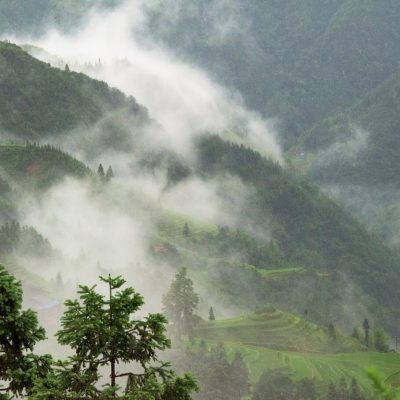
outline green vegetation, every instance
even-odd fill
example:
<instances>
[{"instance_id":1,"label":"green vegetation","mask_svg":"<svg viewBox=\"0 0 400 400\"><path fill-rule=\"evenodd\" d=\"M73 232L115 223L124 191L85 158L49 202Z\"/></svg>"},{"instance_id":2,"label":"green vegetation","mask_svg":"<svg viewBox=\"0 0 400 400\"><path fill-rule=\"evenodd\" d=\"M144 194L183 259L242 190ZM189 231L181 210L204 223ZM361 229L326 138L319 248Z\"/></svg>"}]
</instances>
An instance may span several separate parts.
<instances>
[{"instance_id":1,"label":"green vegetation","mask_svg":"<svg viewBox=\"0 0 400 400\"><path fill-rule=\"evenodd\" d=\"M1 128L8 133L15 134L19 139L36 140L49 136L55 136L63 134L75 128L87 129L111 111L124 111L127 115L131 114L131 122L135 117L137 124L148 119L146 110L137 104L133 98L128 98L118 90L112 89L105 83L91 79L83 74L60 70L33 58L17 46L9 43L0 42L0 102ZM121 125L120 118L117 114L114 119L107 119L102 122L104 129L116 134L119 141L118 145L123 146L122 142L128 136ZM111 140L105 132L103 139L106 142Z\"/></svg>"},{"instance_id":2,"label":"green vegetation","mask_svg":"<svg viewBox=\"0 0 400 400\"><path fill-rule=\"evenodd\" d=\"M172 282L169 290L163 297L163 301L164 311L170 322L171 331L176 338L180 340L182 336L192 336L193 328L195 324L195 317L194 312L197 308L199 301L199 295L194 290L192 280L187 277L187 272L186 268L182 268L175 276L175 278Z\"/></svg>"},{"instance_id":3,"label":"green vegetation","mask_svg":"<svg viewBox=\"0 0 400 400\"><path fill-rule=\"evenodd\" d=\"M349 284L364 300L364 304L372 307L371 312L378 316L379 310L384 308L393 315L397 315L397 307L393 304L400 304L400 299L397 284L397 273L398 257L373 237L356 221L343 212L341 208L318 191L316 187L283 169L278 165L261 157L258 153L244 147L226 143L214 136L209 136L202 139L198 145L199 162L198 169L202 175L207 177L228 174L239 177L242 181L254 189L254 193L242 211L242 226L250 225L257 226L258 230L272 234L275 246L286 259L286 268L290 266L304 267L322 274L308 280L308 284L302 286L302 294L300 298L290 296L297 292L296 283L280 297L292 298L289 302L293 305L304 299L305 286L316 297L308 299L309 304L324 304L321 314L335 320L345 313L345 304L340 305L343 289ZM319 283L325 275L329 283L321 287ZM388 327L391 321L396 320L390 317L384 324ZM310 308L304 301L302 308ZM224 276L229 283L233 281ZM319 319L323 323L330 322Z\"/></svg>"},{"instance_id":4,"label":"green vegetation","mask_svg":"<svg viewBox=\"0 0 400 400\"><path fill-rule=\"evenodd\" d=\"M200 392L193 397L197 400L207 400L211 399L230 400L240 400L250 393L250 383L248 370L240 353L235 353L231 360L228 359L224 346L222 344L218 344L209 349L203 340L200 344L198 351L193 352L189 349L183 349L178 352L178 358L174 361L182 368L192 371L197 377L200 387Z\"/></svg>"},{"instance_id":5,"label":"green vegetation","mask_svg":"<svg viewBox=\"0 0 400 400\"><path fill-rule=\"evenodd\" d=\"M364 370L369 366L374 366L380 370L385 379L392 379L398 372L400 364L400 356L396 353L380 353L361 351L363 347L357 342L343 336L338 337L338 343L334 343L323 329L304 321L292 323L300 318L276 312L267 314L277 319L270 319L259 316L239 318L235 319L201 323L196 330L200 339L204 338L210 346L220 341L223 336L228 358L232 359L235 353L241 353L249 369L252 383L256 383L265 371L280 371L295 381L299 381L303 379L314 379L318 393L325 395L328 391L329 382L334 382L337 386L344 375L349 380L354 376L365 395L371 393L371 384ZM292 342L299 346L297 350L288 348ZM248 333L245 327L248 322L250 324ZM346 348L349 353L339 353ZM331 350L340 352L334 354L330 353ZM313 340L317 346L313 349Z\"/></svg>"},{"instance_id":6,"label":"green vegetation","mask_svg":"<svg viewBox=\"0 0 400 400\"><path fill-rule=\"evenodd\" d=\"M2 393L4 391L20 395L29 391L33 388L35 380L43 377L50 369L51 358L48 356L38 356L32 353L34 347L36 343L45 339L45 330L39 326L36 314L31 310L22 310L22 291L21 284L0 265L0 379L5 386L1 386L0 398L7 399Z\"/></svg>"},{"instance_id":7,"label":"green vegetation","mask_svg":"<svg viewBox=\"0 0 400 400\"><path fill-rule=\"evenodd\" d=\"M57 333L58 343L70 346L74 353L65 361L55 361L48 355L41 357L32 353L35 344L45 338L44 329L38 326L36 314L31 310L22 311L22 294L21 285L0 265L0 377L3 384L0 395L1 399L9 399L9 395L22 395L34 399L88 399L173 400L190 400L192 392L198 389L194 379L189 373L182 377L177 376L167 363L159 361L158 352L170 348L170 342L165 335L166 318L160 314L150 314L142 320L135 319L135 315L144 303L143 297L132 288L121 289L125 282L121 277L100 279L108 285L108 297L95 292L95 287L80 286L79 300L66 300L66 310L62 318L62 329ZM122 373L116 370L117 364L127 364L132 368L132 362L140 366L140 372L136 370ZM110 370L109 383L100 385L102 367ZM122 378L127 379L124 392L118 383Z\"/></svg>"},{"instance_id":8,"label":"green vegetation","mask_svg":"<svg viewBox=\"0 0 400 400\"><path fill-rule=\"evenodd\" d=\"M14 221L0 227L0 255L3 257L16 252L19 256L32 257L43 257L52 255L53 250L49 242L32 227L25 226L21 227L19 223Z\"/></svg>"},{"instance_id":9,"label":"green vegetation","mask_svg":"<svg viewBox=\"0 0 400 400\"><path fill-rule=\"evenodd\" d=\"M351 338L338 334L336 338L330 338L327 328L323 329L319 326L304 320L294 315L283 312L270 307L269 309L260 310L255 314L227 320L222 320L200 323L196 328L195 333L200 337L208 341L235 342L250 346L256 346L279 350L287 350L303 352L321 352L332 353L365 351L365 347L359 342Z\"/></svg>"},{"instance_id":10,"label":"green vegetation","mask_svg":"<svg viewBox=\"0 0 400 400\"><path fill-rule=\"evenodd\" d=\"M69 155L56 148L48 145L42 146L28 144L24 146L20 145L0 145L0 172L6 176L9 181L26 185L29 187L36 187L43 189L59 181L67 176L71 176L79 178L90 177L92 174L89 168Z\"/></svg>"},{"instance_id":11,"label":"green vegetation","mask_svg":"<svg viewBox=\"0 0 400 400\"><path fill-rule=\"evenodd\" d=\"M282 122L280 129L284 134L287 145L294 144L301 133L323 118L350 105L384 82L398 69L399 50L398 45L398 21L400 14L400 4L392 0L333 0L329 1L313 0L299 3L295 0L280 2L272 0L257 0L250 3L245 0L238 0L230 3L230 7L219 8L218 2L210 0L200 2L190 7L181 6L172 24L169 19L174 0L163 0L150 7L149 33L162 40L208 70L222 82L239 90L250 106L268 117L278 117ZM243 29L234 29L227 21L234 21Z\"/></svg>"}]
</instances>

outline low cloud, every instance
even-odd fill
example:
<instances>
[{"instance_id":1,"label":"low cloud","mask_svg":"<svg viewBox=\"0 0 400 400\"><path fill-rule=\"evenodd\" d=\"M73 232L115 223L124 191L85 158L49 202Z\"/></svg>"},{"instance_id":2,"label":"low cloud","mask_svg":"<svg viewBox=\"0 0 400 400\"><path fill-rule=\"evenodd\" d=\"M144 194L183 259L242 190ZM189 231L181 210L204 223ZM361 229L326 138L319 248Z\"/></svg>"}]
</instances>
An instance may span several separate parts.
<instances>
[{"instance_id":1,"label":"low cloud","mask_svg":"<svg viewBox=\"0 0 400 400\"><path fill-rule=\"evenodd\" d=\"M178 58L175 54L143 35L143 26L146 20L141 1L128 1L114 11L94 10L85 27L72 35L52 31L33 43L68 63L70 67L84 72L97 79L103 80L137 99L165 129L152 133L153 144L166 143L175 150L188 153L191 148L193 137L204 132L218 133L232 140L245 142L265 155L282 162L282 156L273 123L266 121L257 113L247 109L238 93L228 90L212 80L203 70Z\"/></svg>"}]
</instances>

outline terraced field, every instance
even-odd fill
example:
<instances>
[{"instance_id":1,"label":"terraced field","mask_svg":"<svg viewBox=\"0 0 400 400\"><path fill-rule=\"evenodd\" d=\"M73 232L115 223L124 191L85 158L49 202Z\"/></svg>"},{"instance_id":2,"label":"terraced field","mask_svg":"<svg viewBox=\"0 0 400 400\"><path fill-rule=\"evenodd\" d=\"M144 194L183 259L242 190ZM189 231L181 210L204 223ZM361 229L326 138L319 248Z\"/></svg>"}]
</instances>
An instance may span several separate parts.
<instances>
[{"instance_id":1,"label":"terraced field","mask_svg":"<svg viewBox=\"0 0 400 400\"><path fill-rule=\"evenodd\" d=\"M268 313L212 322L204 322L197 327L196 332L199 338L204 339L209 346L219 342L223 342L230 357L237 351L241 352L248 365L252 381L256 382L265 370L282 369L293 379L314 378L319 392L325 393L330 382L338 383L343 375L349 382L354 376L365 393L371 393L371 387L368 379L365 374L365 368L372 366L376 367L386 380L395 384L399 382L400 370L400 355L396 353L383 353L367 352L362 344L351 338L338 334L336 339L332 339L323 328L302 319L294 315L271 309Z\"/></svg>"},{"instance_id":2,"label":"terraced field","mask_svg":"<svg viewBox=\"0 0 400 400\"><path fill-rule=\"evenodd\" d=\"M182 244L185 238L184 233L185 224L187 224L192 237L198 238L205 234L218 234L218 227L214 225L202 223L191 218L168 211L166 211L160 215L157 226L158 233L160 237L170 242Z\"/></svg>"},{"instance_id":3,"label":"terraced field","mask_svg":"<svg viewBox=\"0 0 400 400\"><path fill-rule=\"evenodd\" d=\"M365 350L364 346L354 339L342 335L338 333L335 340L328 335L327 331L319 326L291 314L272 309L270 311L232 319L212 322L206 322L199 325L196 330L197 334L204 339L213 341L238 342L244 345L260 347L264 347L276 350L287 350L305 352L328 352L332 353L361 351Z\"/></svg>"},{"instance_id":4,"label":"terraced field","mask_svg":"<svg viewBox=\"0 0 400 400\"><path fill-rule=\"evenodd\" d=\"M355 376L360 386L365 393L369 393L371 389L370 383L365 374L365 369L371 366L376 367L385 379L392 383L396 383L393 377L400 375L400 355L396 353L383 353L365 352L332 354L283 351L278 351L263 347L247 345L235 342L225 342L226 348L231 357L237 351L241 352L245 359L249 368L252 381L256 382L264 371L280 368L286 371L289 376L296 381L305 378L314 378L318 389L321 393L326 391L330 382L338 383L343 375L349 381Z\"/></svg>"},{"instance_id":5,"label":"terraced field","mask_svg":"<svg viewBox=\"0 0 400 400\"><path fill-rule=\"evenodd\" d=\"M187 265L191 265L191 261L193 257L198 260L203 260L205 264L214 264L220 262L227 264L231 264L233 268L238 267L259 273L260 278L267 279L275 279L284 278L291 274L296 274L305 272L305 268L274 268L270 269L258 268L253 265L235 262L222 258L211 258L202 253L202 246L207 246L207 240L209 240L209 236L217 235L219 227L215 225L202 223L192 218L169 211L161 211L158 216L157 231L155 237L155 241L161 243L167 243L175 247L185 260ZM196 246L188 250L187 245L187 239L184 234L186 223L189 230L191 240L195 242Z\"/></svg>"}]
</instances>

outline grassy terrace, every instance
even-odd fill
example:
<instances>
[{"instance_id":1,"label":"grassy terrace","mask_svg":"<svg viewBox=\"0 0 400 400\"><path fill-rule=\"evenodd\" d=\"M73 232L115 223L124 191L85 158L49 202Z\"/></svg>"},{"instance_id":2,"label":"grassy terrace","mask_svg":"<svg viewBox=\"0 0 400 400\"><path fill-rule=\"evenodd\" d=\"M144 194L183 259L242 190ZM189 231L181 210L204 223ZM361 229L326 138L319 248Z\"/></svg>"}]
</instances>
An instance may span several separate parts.
<instances>
[{"instance_id":1,"label":"grassy terrace","mask_svg":"<svg viewBox=\"0 0 400 400\"><path fill-rule=\"evenodd\" d=\"M294 315L271 309L266 313L239 317L232 319L210 322L203 322L196 329L196 333L199 338L204 339L209 346L223 341L229 356L233 357L234 353L238 351L242 353L248 365L252 381L256 382L265 370L282 369L294 380L299 380L303 378L315 378L318 390L322 393L326 391L328 386L331 381L338 383L342 376L355 377L364 391L370 391L370 385L365 373L365 369L370 366L378 368L386 379L394 383L399 382L400 370L400 355L396 353L378 353L365 351L363 345L351 338L338 334L337 339L332 339L323 328L302 319Z\"/></svg>"}]
</instances>

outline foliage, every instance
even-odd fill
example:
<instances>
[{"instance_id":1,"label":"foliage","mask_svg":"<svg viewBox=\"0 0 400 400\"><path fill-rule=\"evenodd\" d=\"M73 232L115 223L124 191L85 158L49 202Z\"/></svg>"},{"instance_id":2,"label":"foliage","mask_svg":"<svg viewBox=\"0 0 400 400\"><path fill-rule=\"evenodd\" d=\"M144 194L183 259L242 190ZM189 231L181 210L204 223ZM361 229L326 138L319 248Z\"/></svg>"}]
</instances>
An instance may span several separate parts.
<instances>
[{"instance_id":1,"label":"foliage","mask_svg":"<svg viewBox=\"0 0 400 400\"><path fill-rule=\"evenodd\" d=\"M199 297L197 293L195 293L192 280L187 275L187 268L182 268L175 276L175 278L172 282L169 290L163 297L164 311L171 324L171 330L174 336L179 339L184 335L187 336L191 336L197 319L194 314L199 301Z\"/></svg>"},{"instance_id":2,"label":"foliage","mask_svg":"<svg viewBox=\"0 0 400 400\"><path fill-rule=\"evenodd\" d=\"M142 296L130 288L121 289L125 282L122 277L113 278L109 276L100 280L107 284L108 293L107 297L95 291L96 287L79 286L79 300L68 300L65 304L67 308L61 320L62 328L57 334L59 343L71 347L75 353L66 361L57 363L53 371L43 379L38 381L33 391L31 399L111 399L116 398L142 400L165 400L176 399L189 400L191 392L196 389L196 383L190 375L179 377L169 368L169 364L159 362L158 352L170 347L170 342L165 335L165 326L167 322L162 314L150 314L142 320L133 319L133 315L140 309L144 302ZM109 369L109 382L101 385L101 372ZM120 379L127 379L125 391L121 392ZM119 372L116 367L128 366L129 372Z\"/></svg>"},{"instance_id":3,"label":"foliage","mask_svg":"<svg viewBox=\"0 0 400 400\"><path fill-rule=\"evenodd\" d=\"M294 400L300 398L306 400L313 400L317 399L316 389L312 380L306 379L299 382L294 382L280 371L265 372L255 386L252 398L252 400Z\"/></svg>"},{"instance_id":4,"label":"foliage","mask_svg":"<svg viewBox=\"0 0 400 400\"><path fill-rule=\"evenodd\" d=\"M395 390L384 382L381 376L378 371L374 368L367 368L367 374L373 385L376 392L382 400L400 400L400 392L397 390Z\"/></svg>"},{"instance_id":5,"label":"foliage","mask_svg":"<svg viewBox=\"0 0 400 400\"><path fill-rule=\"evenodd\" d=\"M199 393L195 395L195 400L207 400L211 399L228 400L240 400L245 396L249 394L250 388L249 372L241 354L237 352L231 361L228 358L224 346L220 343L209 349L203 340L197 350L185 349L180 351L176 356L175 363L183 369L193 371L199 383L200 389Z\"/></svg>"},{"instance_id":6,"label":"foliage","mask_svg":"<svg viewBox=\"0 0 400 400\"><path fill-rule=\"evenodd\" d=\"M25 256L36 257L50 256L52 254L53 250L48 240L42 237L33 227L23 226L21 227L19 223L15 221L10 222L0 227L0 254L5 255L15 253Z\"/></svg>"},{"instance_id":7,"label":"foliage","mask_svg":"<svg viewBox=\"0 0 400 400\"><path fill-rule=\"evenodd\" d=\"M25 145L0 145L0 168L9 179L14 183L25 184L27 188L45 189L51 185L59 181L67 176L71 176L79 178L90 177L92 174L89 168L82 163L58 148L50 145L45 145L41 146L35 143L28 143Z\"/></svg>"},{"instance_id":8,"label":"foliage","mask_svg":"<svg viewBox=\"0 0 400 400\"><path fill-rule=\"evenodd\" d=\"M206 136L199 140L198 147L199 162L197 169L200 174L205 177L228 174L238 177L249 186L253 188L254 192L243 211L242 222L247 221L261 231L272 233L275 244L286 256L293 265L329 271L331 278L329 292L323 293L315 291L311 293L327 296L336 301L326 301L324 307L331 307L330 313L337 319L342 318L332 307L339 306L343 315L344 305L340 306L339 297L334 293L341 289L340 279L353 290L359 290L365 294L365 304L375 303L373 309L369 310L380 320L383 315L378 311L380 307L385 308L393 317L399 313L400 296L397 287L397 273L398 257L372 236L354 219L350 217L336 204L321 193L316 187L292 174L275 163L265 159L258 153L243 146L227 143L215 136ZM391 322L381 320L386 328ZM310 308L308 304L302 303L302 308Z\"/></svg>"},{"instance_id":9,"label":"foliage","mask_svg":"<svg viewBox=\"0 0 400 400\"><path fill-rule=\"evenodd\" d=\"M45 330L38 325L36 313L30 309L22 311L22 292L21 283L16 281L15 278L8 273L3 266L0 266L0 381L4 381L5 387L0 390L2 391L19 395L29 393L32 389L36 378L45 376L50 369L51 361L51 356L37 356L32 353L33 349L37 342L45 339Z\"/></svg>"},{"instance_id":10,"label":"foliage","mask_svg":"<svg viewBox=\"0 0 400 400\"><path fill-rule=\"evenodd\" d=\"M382 327L379 327L375 330L374 335L374 346L377 351L381 352L385 352L389 351L388 337L386 333Z\"/></svg>"},{"instance_id":11,"label":"foliage","mask_svg":"<svg viewBox=\"0 0 400 400\"><path fill-rule=\"evenodd\" d=\"M112 111L126 112L130 124L136 117L136 125L140 125L140 121L148 121L147 111L132 98L128 98L118 90L110 88L106 83L94 80L80 73L62 71L32 57L17 46L9 43L0 42L0 104L1 128L21 139L30 140L36 140L48 136L56 136L79 127L87 128L100 120ZM115 119L103 120L103 131L110 131L124 129L116 115ZM107 144L111 147L114 143L111 139Z\"/></svg>"}]
</instances>

